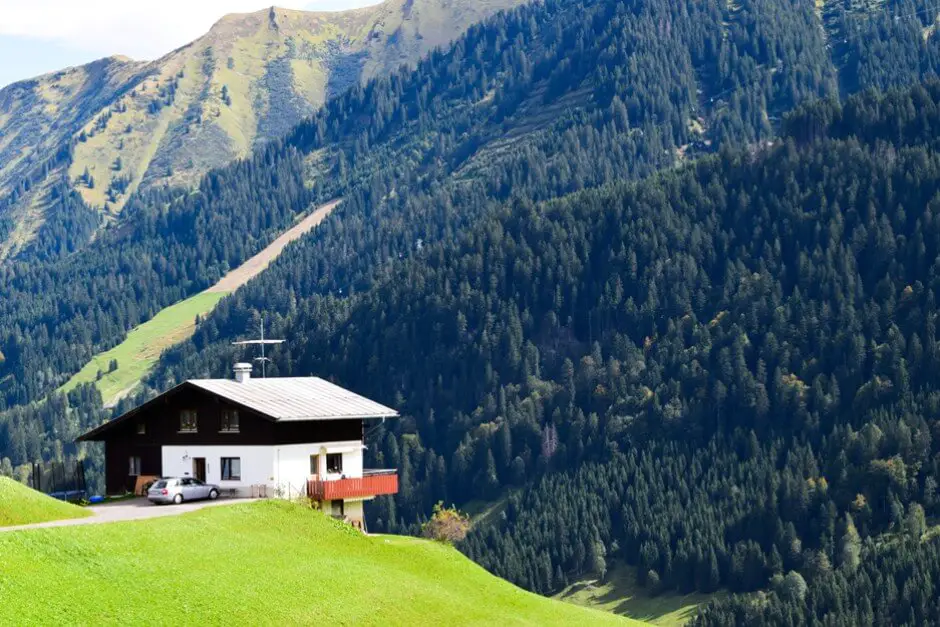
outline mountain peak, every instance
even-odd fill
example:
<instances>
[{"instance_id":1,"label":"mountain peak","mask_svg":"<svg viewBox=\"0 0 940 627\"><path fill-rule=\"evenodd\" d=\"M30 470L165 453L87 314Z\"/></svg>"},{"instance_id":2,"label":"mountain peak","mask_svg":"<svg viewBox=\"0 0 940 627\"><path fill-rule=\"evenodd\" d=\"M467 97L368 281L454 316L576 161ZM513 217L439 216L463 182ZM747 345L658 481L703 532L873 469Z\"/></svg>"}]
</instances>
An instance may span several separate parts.
<instances>
[{"instance_id":1,"label":"mountain peak","mask_svg":"<svg viewBox=\"0 0 940 627\"><path fill-rule=\"evenodd\" d=\"M42 170L42 154L55 154L66 142L74 145L69 164L58 167L57 176L65 175L87 203L114 215L137 189L157 185L190 185L208 170L244 156L259 145L283 135L304 117L312 115L323 102L360 82L416 62L436 46L446 45L473 24L502 9L520 4L525 0L484 0L469 2L426 0L419 11L412 8L415 0L389 0L368 7L336 12L295 10L273 6L249 13L234 13L223 16L200 38L151 62L136 62L124 56L112 56L84 66L54 73L34 86L4 92L0 104L0 196L28 175ZM18 225L34 224L16 232L17 250L30 241L42 220L44 202L37 191L20 200L22 216L38 216L31 222L13 216ZM5 250L0 239L0 258L17 251Z\"/></svg>"},{"instance_id":2,"label":"mountain peak","mask_svg":"<svg viewBox=\"0 0 940 627\"><path fill-rule=\"evenodd\" d=\"M225 14L211 27L209 33L216 31L226 31L246 25L257 26L263 24L278 28L284 23L296 23L300 21L347 18L351 16L362 16L374 13L385 6L394 4L396 0L386 0L364 7L350 9L327 11L314 11L286 8L273 5L267 8L250 12Z\"/></svg>"}]
</instances>

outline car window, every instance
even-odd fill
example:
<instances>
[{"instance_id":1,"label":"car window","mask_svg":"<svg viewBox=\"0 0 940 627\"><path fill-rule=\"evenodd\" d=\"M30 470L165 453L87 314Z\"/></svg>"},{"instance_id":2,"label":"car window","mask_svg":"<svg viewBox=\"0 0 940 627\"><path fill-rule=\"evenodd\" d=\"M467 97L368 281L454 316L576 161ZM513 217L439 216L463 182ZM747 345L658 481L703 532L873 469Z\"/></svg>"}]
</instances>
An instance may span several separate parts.
<instances>
[{"instance_id":1,"label":"car window","mask_svg":"<svg viewBox=\"0 0 940 627\"><path fill-rule=\"evenodd\" d=\"M192 479L191 481L192 485L199 486L201 486L205 484L201 481L197 479Z\"/></svg>"},{"instance_id":2,"label":"car window","mask_svg":"<svg viewBox=\"0 0 940 627\"><path fill-rule=\"evenodd\" d=\"M166 487L167 487L167 482L162 480L155 482L152 487L158 489L162 489Z\"/></svg>"},{"instance_id":3,"label":"car window","mask_svg":"<svg viewBox=\"0 0 940 627\"><path fill-rule=\"evenodd\" d=\"M187 478L181 480L181 485L184 486L188 486L192 484L192 480Z\"/></svg>"}]
</instances>

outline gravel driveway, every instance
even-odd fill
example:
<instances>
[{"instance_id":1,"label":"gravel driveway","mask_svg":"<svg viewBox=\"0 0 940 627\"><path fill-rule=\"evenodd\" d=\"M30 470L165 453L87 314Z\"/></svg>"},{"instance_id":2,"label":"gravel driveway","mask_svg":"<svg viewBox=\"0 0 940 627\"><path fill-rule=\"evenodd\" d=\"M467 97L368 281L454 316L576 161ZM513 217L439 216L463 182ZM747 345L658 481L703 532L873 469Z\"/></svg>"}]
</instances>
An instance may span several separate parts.
<instances>
[{"instance_id":1,"label":"gravel driveway","mask_svg":"<svg viewBox=\"0 0 940 627\"><path fill-rule=\"evenodd\" d=\"M61 520L8 527L0 527L0 533L20 530L118 522L146 519L177 515L209 507L223 506L230 504L251 502L258 499L228 499L222 498L215 501L203 501L185 502L179 505L153 505L145 497L86 507L92 512L92 516L74 519Z\"/></svg>"}]
</instances>

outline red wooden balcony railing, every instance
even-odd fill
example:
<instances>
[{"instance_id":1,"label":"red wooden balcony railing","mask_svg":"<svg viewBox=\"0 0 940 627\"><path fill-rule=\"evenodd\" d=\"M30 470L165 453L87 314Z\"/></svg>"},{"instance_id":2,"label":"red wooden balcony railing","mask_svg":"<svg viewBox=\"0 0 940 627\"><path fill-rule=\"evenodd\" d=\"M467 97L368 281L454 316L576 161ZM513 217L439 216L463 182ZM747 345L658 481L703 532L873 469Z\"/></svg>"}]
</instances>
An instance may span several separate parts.
<instances>
[{"instance_id":1,"label":"red wooden balcony railing","mask_svg":"<svg viewBox=\"0 0 940 627\"><path fill-rule=\"evenodd\" d=\"M381 495L396 494L398 490L398 478L396 470L366 470L362 478L348 478L333 480L324 480L312 479L308 481L308 497L317 500L330 500L362 498Z\"/></svg>"}]
</instances>

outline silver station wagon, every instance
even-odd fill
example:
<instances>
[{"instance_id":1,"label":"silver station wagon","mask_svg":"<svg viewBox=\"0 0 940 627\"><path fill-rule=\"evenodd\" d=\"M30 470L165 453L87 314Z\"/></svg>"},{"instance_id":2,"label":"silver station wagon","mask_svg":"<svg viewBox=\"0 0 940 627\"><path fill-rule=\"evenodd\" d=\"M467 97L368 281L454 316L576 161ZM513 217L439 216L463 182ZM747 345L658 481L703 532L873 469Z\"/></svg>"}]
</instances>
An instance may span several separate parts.
<instances>
[{"instance_id":1,"label":"silver station wagon","mask_svg":"<svg viewBox=\"0 0 940 627\"><path fill-rule=\"evenodd\" d=\"M217 499L220 493L220 489L217 485L207 484L195 478L183 477L185 478L163 478L156 481L148 490L147 497L151 502L159 504L166 504L170 503L179 504L185 501L208 499L213 500Z\"/></svg>"}]
</instances>

